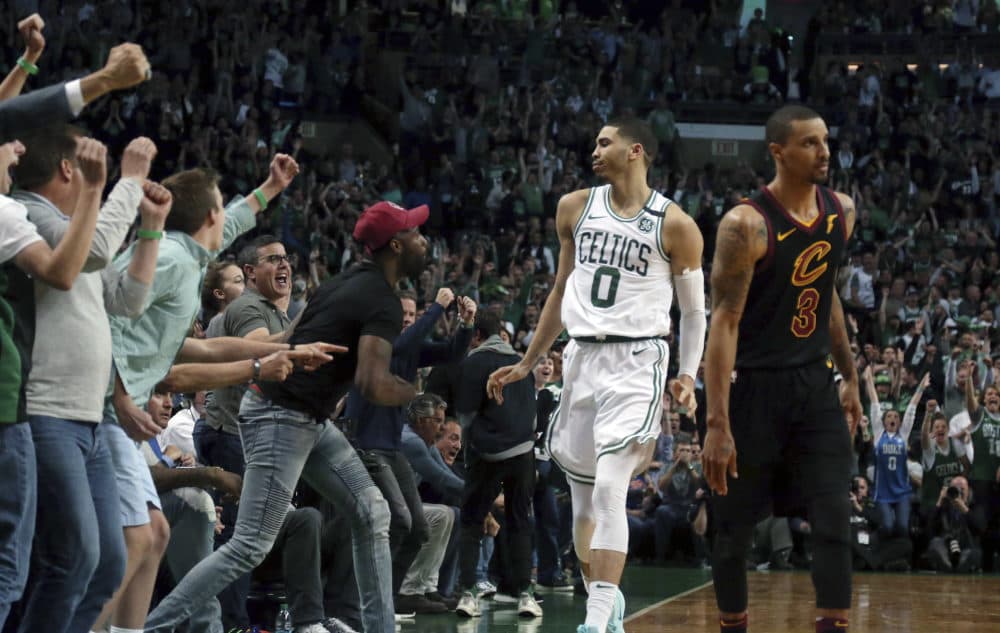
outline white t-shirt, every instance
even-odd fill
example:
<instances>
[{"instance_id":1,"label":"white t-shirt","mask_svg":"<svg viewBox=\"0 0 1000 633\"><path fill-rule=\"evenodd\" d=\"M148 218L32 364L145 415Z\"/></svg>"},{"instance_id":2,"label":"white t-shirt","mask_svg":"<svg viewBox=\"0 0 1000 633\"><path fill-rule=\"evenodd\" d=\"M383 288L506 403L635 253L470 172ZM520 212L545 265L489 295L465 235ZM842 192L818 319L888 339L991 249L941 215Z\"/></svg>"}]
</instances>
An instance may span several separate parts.
<instances>
[{"instance_id":1,"label":"white t-shirt","mask_svg":"<svg viewBox=\"0 0 1000 633\"><path fill-rule=\"evenodd\" d=\"M951 417L949 421L949 435L953 437L959 434L966 428L971 425L971 419L967 410L964 407L959 413ZM963 444L965 450L964 451L970 462L974 461L974 447L972 443Z\"/></svg>"},{"instance_id":2,"label":"white t-shirt","mask_svg":"<svg viewBox=\"0 0 1000 633\"><path fill-rule=\"evenodd\" d=\"M4 195L0 195L0 263L9 261L25 248L34 242L42 240L34 225L27 220L27 209L20 203Z\"/></svg>"}]
</instances>

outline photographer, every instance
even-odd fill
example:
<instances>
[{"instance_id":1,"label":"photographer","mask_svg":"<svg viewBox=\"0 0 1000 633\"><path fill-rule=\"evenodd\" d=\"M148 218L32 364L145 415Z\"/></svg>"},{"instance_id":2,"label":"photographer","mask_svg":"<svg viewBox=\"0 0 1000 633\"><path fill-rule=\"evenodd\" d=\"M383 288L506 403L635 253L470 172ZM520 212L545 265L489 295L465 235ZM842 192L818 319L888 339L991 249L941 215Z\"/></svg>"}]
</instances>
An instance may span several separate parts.
<instances>
[{"instance_id":1,"label":"photographer","mask_svg":"<svg viewBox=\"0 0 1000 633\"><path fill-rule=\"evenodd\" d=\"M666 473L660 477L658 485L662 503L655 511L655 538L657 559L661 562L665 561L671 548L671 544L674 535L690 535L697 564L704 564L706 559L706 549L704 537L707 526L707 511L706 507L707 495L704 480L692 462L692 438L689 433L681 432L674 437L673 463Z\"/></svg>"},{"instance_id":2,"label":"photographer","mask_svg":"<svg viewBox=\"0 0 1000 633\"><path fill-rule=\"evenodd\" d=\"M851 484L850 495L852 510L850 521L852 537L852 549L853 569L857 571L868 570L874 570L878 568L878 550L876 546L878 534L878 513L869 495L869 483L865 476L853 476Z\"/></svg>"},{"instance_id":3,"label":"photographer","mask_svg":"<svg viewBox=\"0 0 1000 633\"><path fill-rule=\"evenodd\" d=\"M927 552L927 556L933 568L938 571L970 572L979 568L982 559L979 538L986 526L972 509L974 505L968 482L965 477L957 476L952 479L950 485L942 488L938 498L930 526L931 540Z\"/></svg>"}]
</instances>

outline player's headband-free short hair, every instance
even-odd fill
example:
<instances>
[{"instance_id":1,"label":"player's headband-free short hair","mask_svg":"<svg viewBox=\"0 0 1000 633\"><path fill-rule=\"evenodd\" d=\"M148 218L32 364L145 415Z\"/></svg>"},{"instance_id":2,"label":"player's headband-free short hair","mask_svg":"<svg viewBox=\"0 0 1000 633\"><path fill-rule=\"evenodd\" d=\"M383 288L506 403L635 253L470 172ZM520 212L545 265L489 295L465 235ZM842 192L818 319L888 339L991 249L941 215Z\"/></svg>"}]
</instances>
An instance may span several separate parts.
<instances>
[{"instance_id":1,"label":"player's headband-free short hair","mask_svg":"<svg viewBox=\"0 0 1000 633\"><path fill-rule=\"evenodd\" d=\"M814 110L805 106L795 105L788 105L779 109L768 118L765 128L765 139L767 143L785 144L792 130L792 124L797 121L804 121L823 118Z\"/></svg>"}]
</instances>

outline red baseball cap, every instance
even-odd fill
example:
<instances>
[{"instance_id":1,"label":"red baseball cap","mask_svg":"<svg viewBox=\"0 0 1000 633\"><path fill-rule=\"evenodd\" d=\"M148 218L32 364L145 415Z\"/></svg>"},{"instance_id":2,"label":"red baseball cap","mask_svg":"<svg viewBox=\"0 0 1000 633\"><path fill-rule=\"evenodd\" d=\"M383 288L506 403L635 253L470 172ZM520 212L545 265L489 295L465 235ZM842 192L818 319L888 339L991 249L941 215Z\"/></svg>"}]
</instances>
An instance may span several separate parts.
<instances>
[{"instance_id":1,"label":"red baseball cap","mask_svg":"<svg viewBox=\"0 0 1000 633\"><path fill-rule=\"evenodd\" d=\"M392 202L386 201L380 201L366 208L356 223L353 233L354 239L360 242L372 253L384 246L398 233L416 228L426 222L429 216L429 209L427 205L422 205L408 210Z\"/></svg>"}]
</instances>

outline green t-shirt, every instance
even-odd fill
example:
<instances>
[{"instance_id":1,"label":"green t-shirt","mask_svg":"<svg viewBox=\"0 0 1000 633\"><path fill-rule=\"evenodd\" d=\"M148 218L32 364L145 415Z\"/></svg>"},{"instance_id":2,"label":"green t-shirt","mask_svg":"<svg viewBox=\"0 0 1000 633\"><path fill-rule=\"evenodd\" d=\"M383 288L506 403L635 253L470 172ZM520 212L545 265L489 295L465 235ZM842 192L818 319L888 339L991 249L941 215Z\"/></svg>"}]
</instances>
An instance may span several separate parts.
<instances>
[{"instance_id":1,"label":"green t-shirt","mask_svg":"<svg viewBox=\"0 0 1000 633\"><path fill-rule=\"evenodd\" d=\"M6 272L0 266L0 423L13 423L19 421L19 404L22 379L22 367L19 353L12 337L15 321L13 309L2 296L7 290L7 279Z\"/></svg>"},{"instance_id":2,"label":"green t-shirt","mask_svg":"<svg viewBox=\"0 0 1000 633\"><path fill-rule=\"evenodd\" d=\"M657 139L661 142L669 142L673 140L676 128L676 120L671 110L665 109L657 109L652 111L649 116L649 123Z\"/></svg>"},{"instance_id":3,"label":"green t-shirt","mask_svg":"<svg viewBox=\"0 0 1000 633\"><path fill-rule=\"evenodd\" d=\"M957 441L952 441L949 454L943 454L935 441L929 451L925 451L923 455L923 477L921 485L921 506L926 509L933 508L937 502L942 487L947 486L954 477L962 474L963 467L958 453L960 448Z\"/></svg>"},{"instance_id":4,"label":"green t-shirt","mask_svg":"<svg viewBox=\"0 0 1000 633\"><path fill-rule=\"evenodd\" d=\"M984 408L980 408L973 416L974 431L972 431L973 459L970 480L995 482L997 470L1000 465L1000 416L994 418Z\"/></svg>"},{"instance_id":5,"label":"green t-shirt","mask_svg":"<svg viewBox=\"0 0 1000 633\"><path fill-rule=\"evenodd\" d=\"M543 201L543 196L541 188L538 184L533 185L526 182L522 187L521 191L524 202L525 209L529 216L542 216L544 212Z\"/></svg>"}]
</instances>

